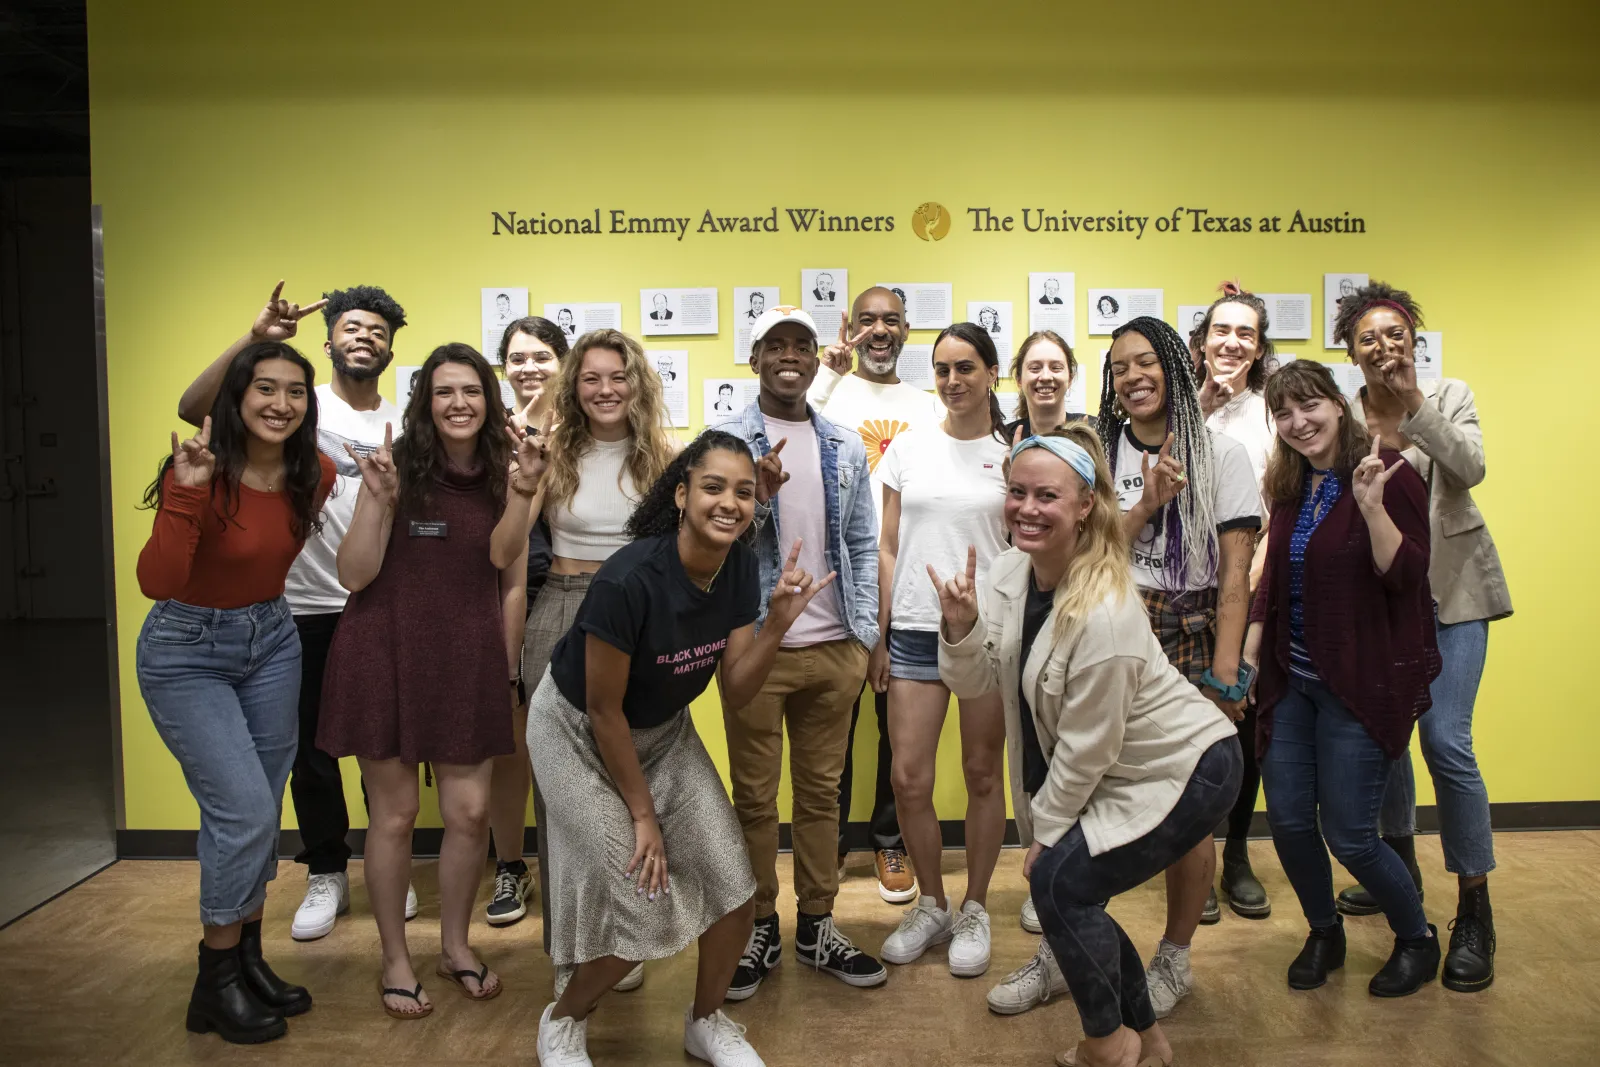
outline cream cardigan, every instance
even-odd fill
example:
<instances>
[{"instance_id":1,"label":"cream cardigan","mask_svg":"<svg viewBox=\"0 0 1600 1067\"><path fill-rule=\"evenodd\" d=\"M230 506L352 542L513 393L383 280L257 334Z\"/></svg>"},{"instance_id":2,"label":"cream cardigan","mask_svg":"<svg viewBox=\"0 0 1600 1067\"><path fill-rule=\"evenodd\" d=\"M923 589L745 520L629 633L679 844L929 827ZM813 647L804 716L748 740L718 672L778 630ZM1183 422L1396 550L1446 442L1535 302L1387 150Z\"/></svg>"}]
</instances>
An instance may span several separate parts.
<instances>
[{"instance_id":1,"label":"cream cardigan","mask_svg":"<svg viewBox=\"0 0 1600 1067\"><path fill-rule=\"evenodd\" d=\"M992 561L987 586L979 591L979 621L964 639L952 645L940 631L940 677L956 696L971 699L999 689L1004 708L1013 805L1022 839L1050 846L1080 823L1092 856L1129 843L1154 830L1176 805L1200 757L1214 742L1238 736L1235 725L1169 664L1136 593L1108 599L1094 609L1075 635L1059 646L1053 642L1053 618L1042 627L1023 671L1021 636L1032 561L1014 547ZM1030 697L1036 734L1050 769L1037 796L1024 795L1020 725L1019 672Z\"/></svg>"}]
</instances>

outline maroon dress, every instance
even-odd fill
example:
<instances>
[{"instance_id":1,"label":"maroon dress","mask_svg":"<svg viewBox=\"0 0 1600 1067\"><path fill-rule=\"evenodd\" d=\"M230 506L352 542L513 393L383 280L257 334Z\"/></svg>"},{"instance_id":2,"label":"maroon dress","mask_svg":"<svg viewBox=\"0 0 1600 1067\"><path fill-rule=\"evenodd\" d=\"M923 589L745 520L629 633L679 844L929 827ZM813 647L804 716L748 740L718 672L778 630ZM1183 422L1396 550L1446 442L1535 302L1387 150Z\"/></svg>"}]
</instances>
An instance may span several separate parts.
<instances>
[{"instance_id":1,"label":"maroon dress","mask_svg":"<svg viewBox=\"0 0 1600 1067\"><path fill-rule=\"evenodd\" d=\"M350 596L329 651L316 746L330 755L467 765L514 752L506 640L502 620L499 574L490 559L490 539L498 517L483 469L469 473L450 468L435 483L425 521L396 515L381 570L368 586Z\"/></svg>"}]
</instances>

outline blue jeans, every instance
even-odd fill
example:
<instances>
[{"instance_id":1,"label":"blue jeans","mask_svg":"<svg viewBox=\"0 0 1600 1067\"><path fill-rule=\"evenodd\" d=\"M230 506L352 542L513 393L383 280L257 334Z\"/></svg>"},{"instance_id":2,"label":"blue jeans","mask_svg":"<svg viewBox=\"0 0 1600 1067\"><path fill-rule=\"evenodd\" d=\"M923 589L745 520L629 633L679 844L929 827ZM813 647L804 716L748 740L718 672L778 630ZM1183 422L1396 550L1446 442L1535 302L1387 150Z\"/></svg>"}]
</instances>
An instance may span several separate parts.
<instances>
[{"instance_id":1,"label":"blue jeans","mask_svg":"<svg viewBox=\"0 0 1600 1067\"><path fill-rule=\"evenodd\" d=\"M1378 836L1378 813L1392 761L1350 711L1323 685L1292 676L1289 687L1274 709L1272 738L1260 765L1274 847L1312 928L1326 928L1337 922L1329 850L1378 901L1397 937L1416 938L1427 936L1427 920L1413 882L1398 854Z\"/></svg>"},{"instance_id":2,"label":"blue jeans","mask_svg":"<svg viewBox=\"0 0 1600 1067\"><path fill-rule=\"evenodd\" d=\"M1150 1002L1143 960L1123 930L1105 909L1109 899L1151 879L1207 839L1232 807L1239 793L1244 761L1237 736L1215 742L1203 753L1175 807L1152 831L1129 843L1092 857L1080 823L1036 859L1030 877L1031 895L1047 940L1069 986L1086 1035L1092 1038L1107 1037L1123 1025L1142 1033L1157 1021Z\"/></svg>"},{"instance_id":3,"label":"blue jeans","mask_svg":"<svg viewBox=\"0 0 1600 1067\"><path fill-rule=\"evenodd\" d=\"M1486 875L1495 868L1489 797L1473 751L1472 724L1476 696L1485 660L1489 625L1486 619L1439 625L1436 632L1443 669L1431 685L1432 708L1417 720L1421 749L1435 788L1440 831L1446 870L1463 878ZM1381 832L1386 836L1409 836L1415 833L1416 788L1410 757L1398 760L1390 774L1380 817Z\"/></svg>"},{"instance_id":4,"label":"blue jeans","mask_svg":"<svg viewBox=\"0 0 1600 1067\"><path fill-rule=\"evenodd\" d=\"M140 689L155 727L180 766L201 813L197 849L201 869L200 922L214 927L242 921L264 904L267 882L275 876L282 796L297 750L301 648L298 633L284 599L237 609L202 608L168 600L153 605L138 638L136 661Z\"/></svg>"}]
</instances>

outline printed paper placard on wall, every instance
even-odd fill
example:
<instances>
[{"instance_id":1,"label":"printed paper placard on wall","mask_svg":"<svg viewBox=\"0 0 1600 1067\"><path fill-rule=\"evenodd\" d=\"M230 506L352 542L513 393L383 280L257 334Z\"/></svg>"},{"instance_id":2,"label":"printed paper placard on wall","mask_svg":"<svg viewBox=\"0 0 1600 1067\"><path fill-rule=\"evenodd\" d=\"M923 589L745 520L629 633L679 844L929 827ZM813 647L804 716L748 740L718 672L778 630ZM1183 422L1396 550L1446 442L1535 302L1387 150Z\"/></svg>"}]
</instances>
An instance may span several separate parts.
<instances>
[{"instance_id":1,"label":"printed paper placard on wall","mask_svg":"<svg viewBox=\"0 0 1600 1067\"><path fill-rule=\"evenodd\" d=\"M1160 289L1089 289L1088 296L1089 335L1094 336L1109 335L1125 323L1140 316L1163 317L1164 291Z\"/></svg>"},{"instance_id":2,"label":"printed paper placard on wall","mask_svg":"<svg viewBox=\"0 0 1600 1067\"><path fill-rule=\"evenodd\" d=\"M1001 377L1010 375L1015 342L1013 328L1013 306L1011 301L967 301L967 319L983 327L995 344L999 356Z\"/></svg>"},{"instance_id":3,"label":"printed paper placard on wall","mask_svg":"<svg viewBox=\"0 0 1600 1067\"><path fill-rule=\"evenodd\" d=\"M1442 368L1443 353L1442 332L1434 331L1422 331L1417 333L1413 353L1415 375L1418 381L1431 380L1439 380L1443 377Z\"/></svg>"},{"instance_id":4,"label":"printed paper placard on wall","mask_svg":"<svg viewBox=\"0 0 1600 1067\"><path fill-rule=\"evenodd\" d=\"M675 427L687 427L689 423L688 404L689 382L689 354L687 350L666 350L646 349L647 362L657 372L662 384L664 402L670 419L670 424Z\"/></svg>"},{"instance_id":5,"label":"printed paper placard on wall","mask_svg":"<svg viewBox=\"0 0 1600 1067\"><path fill-rule=\"evenodd\" d=\"M645 336L717 334L718 330L718 290L714 287L702 288L649 288L640 290L640 333Z\"/></svg>"},{"instance_id":6,"label":"printed paper placard on wall","mask_svg":"<svg viewBox=\"0 0 1600 1067\"><path fill-rule=\"evenodd\" d=\"M742 411L759 396L759 381L755 379L704 379L703 384L703 421L707 426L732 418Z\"/></svg>"},{"instance_id":7,"label":"printed paper placard on wall","mask_svg":"<svg viewBox=\"0 0 1600 1067\"><path fill-rule=\"evenodd\" d=\"M923 390L932 390L935 385L932 363L933 346L929 344L907 344L902 349L897 362L897 374L901 381Z\"/></svg>"},{"instance_id":8,"label":"printed paper placard on wall","mask_svg":"<svg viewBox=\"0 0 1600 1067\"><path fill-rule=\"evenodd\" d=\"M1187 341L1193 329L1197 327L1202 323L1210 305L1187 305L1181 304L1177 306L1174 327L1183 339Z\"/></svg>"},{"instance_id":9,"label":"printed paper placard on wall","mask_svg":"<svg viewBox=\"0 0 1600 1067\"><path fill-rule=\"evenodd\" d=\"M1269 322L1267 336L1273 341L1294 340L1309 340L1313 337L1312 294L1262 293L1257 294L1267 307Z\"/></svg>"},{"instance_id":10,"label":"printed paper placard on wall","mask_svg":"<svg viewBox=\"0 0 1600 1067\"><path fill-rule=\"evenodd\" d=\"M1325 328L1324 349L1344 349L1343 345L1337 344L1334 339L1334 331L1339 299L1352 295L1360 288L1368 285L1369 275L1364 273L1324 273L1324 308Z\"/></svg>"},{"instance_id":11,"label":"printed paper placard on wall","mask_svg":"<svg viewBox=\"0 0 1600 1067\"><path fill-rule=\"evenodd\" d=\"M569 346L580 336L593 330L606 329L621 330L620 302L546 302L544 306L544 316L558 326L566 337Z\"/></svg>"},{"instance_id":12,"label":"printed paper placard on wall","mask_svg":"<svg viewBox=\"0 0 1600 1067\"><path fill-rule=\"evenodd\" d=\"M753 324L764 310L777 306L781 303L779 286L738 287L734 289L734 360L738 363L748 363L751 345L750 335ZM818 340L823 347L832 342L832 335L825 335Z\"/></svg>"},{"instance_id":13,"label":"printed paper placard on wall","mask_svg":"<svg viewBox=\"0 0 1600 1067\"><path fill-rule=\"evenodd\" d=\"M817 325L820 343L824 346L836 340L842 323L848 315L850 296L847 270L843 268L826 269L803 269L801 273L801 307L810 314Z\"/></svg>"},{"instance_id":14,"label":"printed paper placard on wall","mask_svg":"<svg viewBox=\"0 0 1600 1067\"><path fill-rule=\"evenodd\" d=\"M529 292L527 288L502 287L481 288L481 334L483 341L482 353L491 364L499 364L499 348L506 328L516 319L528 316Z\"/></svg>"},{"instance_id":15,"label":"printed paper placard on wall","mask_svg":"<svg viewBox=\"0 0 1600 1067\"><path fill-rule=\"evenodd\" d=\"M1072 344L1075 340L1075 274L1070 271L1047 271L1029 273L1029 333L1052 329Z\"/></svg>"},{"instance_id":16,"label":"printed paper placard on wall","mask_svg":"<svg viewBox=\"0 0 1600 1067\"><path fill-rule=\"evenodd\" d=\"M878 287L889 289L899 296L906 309L907 325L912 329L942 330L952 324L952 283L925 283L879 282Z\"/></svg>"}]
</instances>

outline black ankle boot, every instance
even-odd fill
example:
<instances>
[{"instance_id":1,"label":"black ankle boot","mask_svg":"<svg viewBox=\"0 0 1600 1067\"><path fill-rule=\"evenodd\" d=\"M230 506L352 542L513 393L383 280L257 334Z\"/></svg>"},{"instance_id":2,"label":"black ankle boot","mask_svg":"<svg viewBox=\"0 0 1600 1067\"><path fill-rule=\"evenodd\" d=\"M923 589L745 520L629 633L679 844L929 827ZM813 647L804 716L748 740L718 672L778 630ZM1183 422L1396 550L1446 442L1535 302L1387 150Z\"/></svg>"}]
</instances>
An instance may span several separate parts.
<instances>
[{"instance_id":1,"label":"black ankle boot","mask_svg":"<svg viewBox=\"0 0 1600 1067\"><path fill-rule=\"evenodd\" d=\"M1325 984L1329 973L1342 967L1345 961L1346 943L1342 920L1338 918L1332 926L1321 928L1313 927L1300 953L1288 968L1288 985L1297 990L1315 989Z\"/></svg>"},{"instance_id":2,"label":"black ankle boot","mask_svg":"<svg viewBox=\"0 0 1600 1067\"><path fill-rule=\"evenodd\" d=\"M1395 946L1390 958L1369 983L1369 994L1380 997L1400 997L1410 995L1432 980L1437 975L1441 958L1441 951L1433 924L1428 924L1429 936L1415 939L1395 938Z\"/></svg>"},{"instance_id":3,"label":"black ankle boot","mask_svg":"<svg viewBox=\"0 0 1600 1067\"><path fill-rule=\"evenodd\" d=\"M193 1033L217 1032L227 1042L241 1044L255 1044L281 1037L287 1032L287 1025L282 1016L259 1000L244 979L238 948L211 949L202 942L199 948L199 969L186 1016L186 1028Z\"/></svg>"},{"instance_id":4,"label":"black ankle boot","mask_svg":"<svg viewBox=\"0 0 1600 1067\"><path fill-rule=\"evenodd\" d=\"M1224 845L1222 875L1222 894L1233 911L1243 917L1254 919L1263 919L1270 916L1271 906L1264 889L1254 874L1250 863L1247 840L1228 840Z\"/></svg>"},{"instance_id":5,"label":"black ankle boot","mask_svg":"<svg viewBox=\"0 0 1600 1067\"><path fill-rule=\"evenodd\" d=\"M1339 893L1336 902L1337 911L1354 917L1378 914L1382 909L1374 897L1362 886L1358 884L1347 888ZM1420 901L1423 897L1422 877L1415 857L1414 836L1381 838L1401 857L1412 877Z\"/></svg>"},{"instance_id":6,"label":"black ankle boot","mask_svg":"<svg viewBox=\"0 0 1600 1067\"><path fill-rule=\"evenodd\" d=\"M1461 992L1475 992L1486 988L1494 981L1494 958L1496 943L1487 882L1471 888L1461 887L1457 915L1450 925L1452 936L1444 963L1442 983L1446 988Z\"/></svg>"},{"instance_id":7,"label":"black ankle boot","mask_svg":"<svg viewBox=\"0 0 1600 1067\"><path fill-rule=\"evenodd\" d=\"M304 987L287 983L277 976L263 958L261 942L261 921L242 923L239 950L241 970L251 990L261 1002L286 1017L302 1014L312 1008L312 998Z\"/></svg>"}]
</instances>

